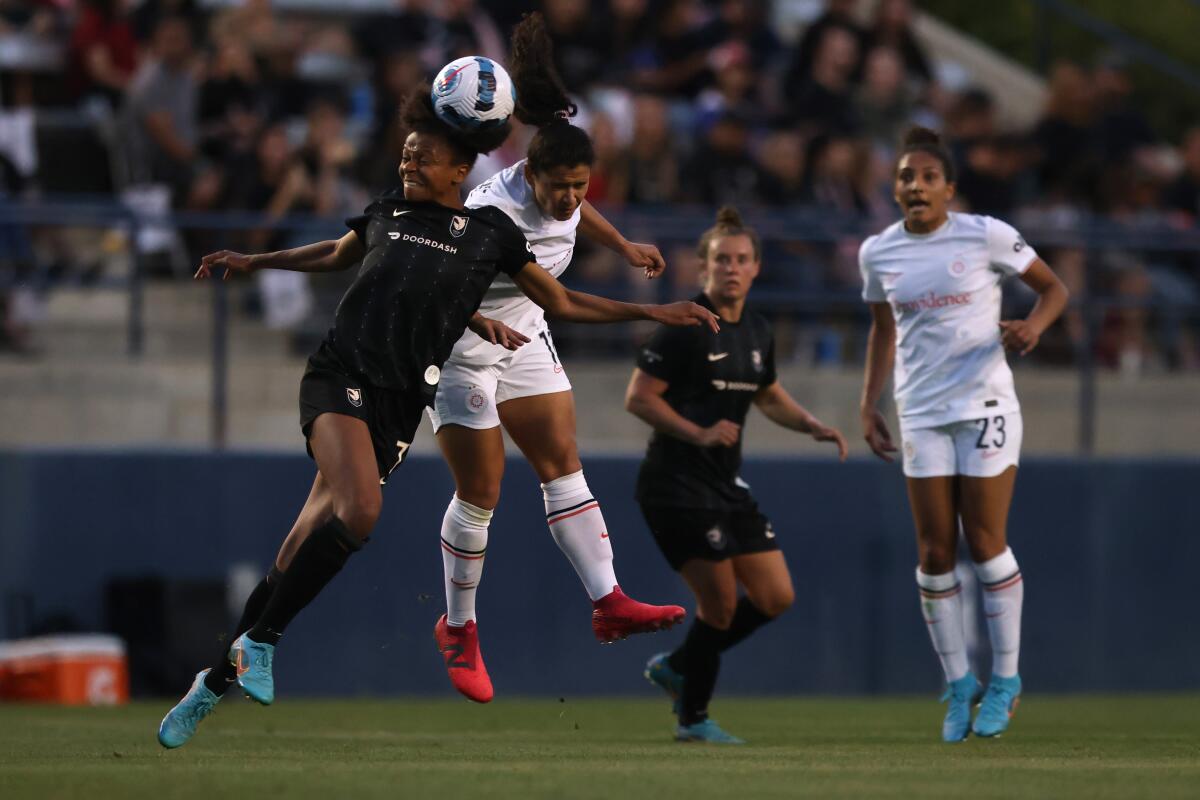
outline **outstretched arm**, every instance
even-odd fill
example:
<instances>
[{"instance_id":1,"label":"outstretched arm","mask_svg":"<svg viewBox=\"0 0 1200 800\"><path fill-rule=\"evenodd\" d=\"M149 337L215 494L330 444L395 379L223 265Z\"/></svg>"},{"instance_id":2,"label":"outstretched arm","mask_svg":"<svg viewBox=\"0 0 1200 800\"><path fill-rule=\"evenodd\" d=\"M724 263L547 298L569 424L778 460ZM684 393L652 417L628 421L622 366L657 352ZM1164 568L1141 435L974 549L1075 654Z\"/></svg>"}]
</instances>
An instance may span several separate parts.
<instances>
[{"instance_id":1,"label":"outstretched arm","mask_svg":"<svg viewBox=\"0 0 1200 800\"><path fill-rule=\"evenodd\" d=\"M550 318L583 323L604 323L637 320L650 320L673 326L695 326L705 324L715 332L719 329L717 315L695 303L686 301L662 305L626 303L567 289L552 276L535 263L530 263L514 275L513 279L522 292L543 309Z\"/></svg>"},{"instance_id":2,"label":"outstretched arm","mask_svg":"<svg viewBox=\"0 0 1200 800\"><path fill-rule=\"evenodd\" d=\"M194 276L198 279L209 277L214 269L224 270L223 278L228 278L231 273L248 273L263 269L277 269L302 272L324 272L345 270L361 260L365 251L357 234L352 230L337 240L328 240L287 250L250 255L224 250L203 256L200 266Z\"/></svg>"},{"instance_id":3,"label":"outstretched arm","mask_svg":"<svg viewBox=\"0 0 1200 800\"><path fill-rule=\"evenodd\" d=\"M645 278L652 279L662 273L666 265L661 253L655 245L630 242L588 202L584 201L581 207L580 230L586 237L618 254L632 266L644 270Z\"/></svg>"},{"instance_id":4,"label":"outstretched arm","mask_svg":"<svg viewBox=\"0 0 1200 800\"><path fill-rule=\"evenodd\" d=\"M840 460L845 460L848 454L847 443L840 431L822 423L794 399L779 382L775 382L759 390L755 395L754 402L767 418L783 427L803 433L808 433L818 442L834 442L838 448Z\"/></svg>"}]
</instances>

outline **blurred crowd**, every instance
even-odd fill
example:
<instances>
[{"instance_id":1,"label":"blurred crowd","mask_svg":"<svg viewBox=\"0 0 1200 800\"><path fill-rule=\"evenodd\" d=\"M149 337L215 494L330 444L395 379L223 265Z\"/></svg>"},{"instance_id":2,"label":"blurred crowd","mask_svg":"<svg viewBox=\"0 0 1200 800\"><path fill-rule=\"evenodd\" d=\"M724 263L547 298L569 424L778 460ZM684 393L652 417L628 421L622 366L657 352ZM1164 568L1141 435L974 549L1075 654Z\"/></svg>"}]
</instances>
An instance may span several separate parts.
<instances>
[{"instance_id":1,"label":"blurred crowd","mask_svg":"<svg viewBox=\"0 0 1200 800\"><path fill-rule=\"evenodd\" d=\"M246 0L234 4L171 0L0 0L0 35L58 41L66 53L55 83L19 68L6 71L1 86L5 108L64 104L109 120L111 160L87 159L67 178L87 187L103 186L145 205L192 210L249 210L277 217L306 213L336 219L361 208L371 194L393 183L404 131L395 112L406 92L452 58L479 53L504 62L508 33L524 11L541 9L556 44L555 59L598 149L589 198L603 209L694 207L699 214L731 202L751 215L808 206L880 227L896 218L890 185L896 145L905 128L917 122L943 131L959 163L958 208L1005 217L1020 227L1100 213L1132 226L1191 227L1200 211L1200 126L1174 142L1155 131L1139 109L1124 61L1112 53L1090 64L1057 63L1047 77L1048 98L1037 124L1017 131L1005 124L990 93L943 71L914 33L911 0L554 0L398 0L392 5L362 5L351 15L333 5ZM1191 307L1200 299L1198 255L1058 247L1042 252L1074 289L1131 301L1104 314L1093 339L1102 362L1137 372L1151 351L1168 367L1198 366ZM849 292L858 288L857 238L828 242L769 241L763 287L783 290ZM250 250L281 247L304 235L262 230L182 242L185 253L216 244ZM482 160L471 177L475 182L522 156L529 131L517 131L503 149ZM600 254L583 252L579 258L581 279L619 284L626 274ZM281 324L309 312L306 285L287 280L275 288L284 302ZM1086 339L1083 316L1072 312L1058 333L1064 360ZM38 181L0 156L4 190L16 195ZM805 23L793 29L777 24L784 6ZM819 345L835 359L843 355L836 340ZM1153 316L1144 309L1149 300L1160 300Z\"/></svg>"}]
</instances>

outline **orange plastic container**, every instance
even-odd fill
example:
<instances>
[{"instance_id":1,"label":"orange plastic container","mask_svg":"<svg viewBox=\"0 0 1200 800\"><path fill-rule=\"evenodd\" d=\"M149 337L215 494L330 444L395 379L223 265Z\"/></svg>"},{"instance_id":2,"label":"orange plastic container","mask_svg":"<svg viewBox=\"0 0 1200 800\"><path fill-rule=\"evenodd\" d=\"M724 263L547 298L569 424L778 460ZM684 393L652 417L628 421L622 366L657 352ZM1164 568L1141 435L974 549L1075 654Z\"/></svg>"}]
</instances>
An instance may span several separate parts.
<instances>
[{"instance_id":1,"label":"orange plastic container","mask_svg":"<svg viewBox=\"0 0 1200 800\"><path fill-rule=\"evenodd\" d=\"M69 705L114 705L127 703L129 696L129 677L124 642L115 636L99 634L64 634L0 642L0 701L38 702Z\"/></svg>"}]
</instances>

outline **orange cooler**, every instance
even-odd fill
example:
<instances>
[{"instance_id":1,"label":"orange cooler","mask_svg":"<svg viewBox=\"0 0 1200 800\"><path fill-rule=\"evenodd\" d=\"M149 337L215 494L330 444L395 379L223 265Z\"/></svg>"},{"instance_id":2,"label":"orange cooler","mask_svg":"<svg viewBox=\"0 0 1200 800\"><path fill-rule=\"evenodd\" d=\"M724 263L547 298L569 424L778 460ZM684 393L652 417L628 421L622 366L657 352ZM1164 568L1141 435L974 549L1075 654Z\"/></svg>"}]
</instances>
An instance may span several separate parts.
<instances>
[{"instance_id":1,"label":"orange cooler","mask_svg":"<svg viewBox=\"0 0 1200 800\"><path fill-rule=\"evenodd\" d=\"M127 703L129 696L129 684L127 660L123 641L115 636L100 634L63 634L0 642L0 701L37 702L74 705L114 705Z\"/></svg>"}]
</instances>

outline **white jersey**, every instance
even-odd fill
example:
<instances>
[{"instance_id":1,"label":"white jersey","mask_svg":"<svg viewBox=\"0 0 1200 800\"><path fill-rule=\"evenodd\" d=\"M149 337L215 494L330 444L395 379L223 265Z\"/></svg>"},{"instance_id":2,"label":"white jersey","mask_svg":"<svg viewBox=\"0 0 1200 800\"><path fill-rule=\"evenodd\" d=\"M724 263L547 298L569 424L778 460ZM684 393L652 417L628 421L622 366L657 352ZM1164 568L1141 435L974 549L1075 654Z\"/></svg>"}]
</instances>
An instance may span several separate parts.
<instances>
[{"instance_id":1,"label":"white jersey","mask_svg":"<svg viewBox=\"0 0 1200 800\"><path fill-rule=\"evenodd\" d=\"M887 302L891 307L897 326L894 395L902 427L923 428L1020 410L1000 337L1001 281L1007 277L1025 273L1037 255L1012 226L988 216L950 213L948 221L929 235L911 234L900 221L864 242L858 255L864 283L863 299L870 303Z\"/></svg>"},{"instance_id":2,"label":"white jersey","mask_svg":"<svg viewBox=\"0 0 1200 800\"><path fill-rule=\"evenodd\" d=\"M524 234L538 264L556 278L564 272L571 261L581 212L578 208L569 220L560 221L544 214L536 203L533 190L523 173L526 161L522 159L479 185L470 193L465 203L468 208L493 206L504 212ZM485 295L478 310L484 316L501 321L510 327L532 337L545 328L544 311L524 295L508 275L498 275ZM450 360L477 365L495 364L509 352L499 345L492 345L468 329L454 346Z\"/></svg>"}]
</instances>

